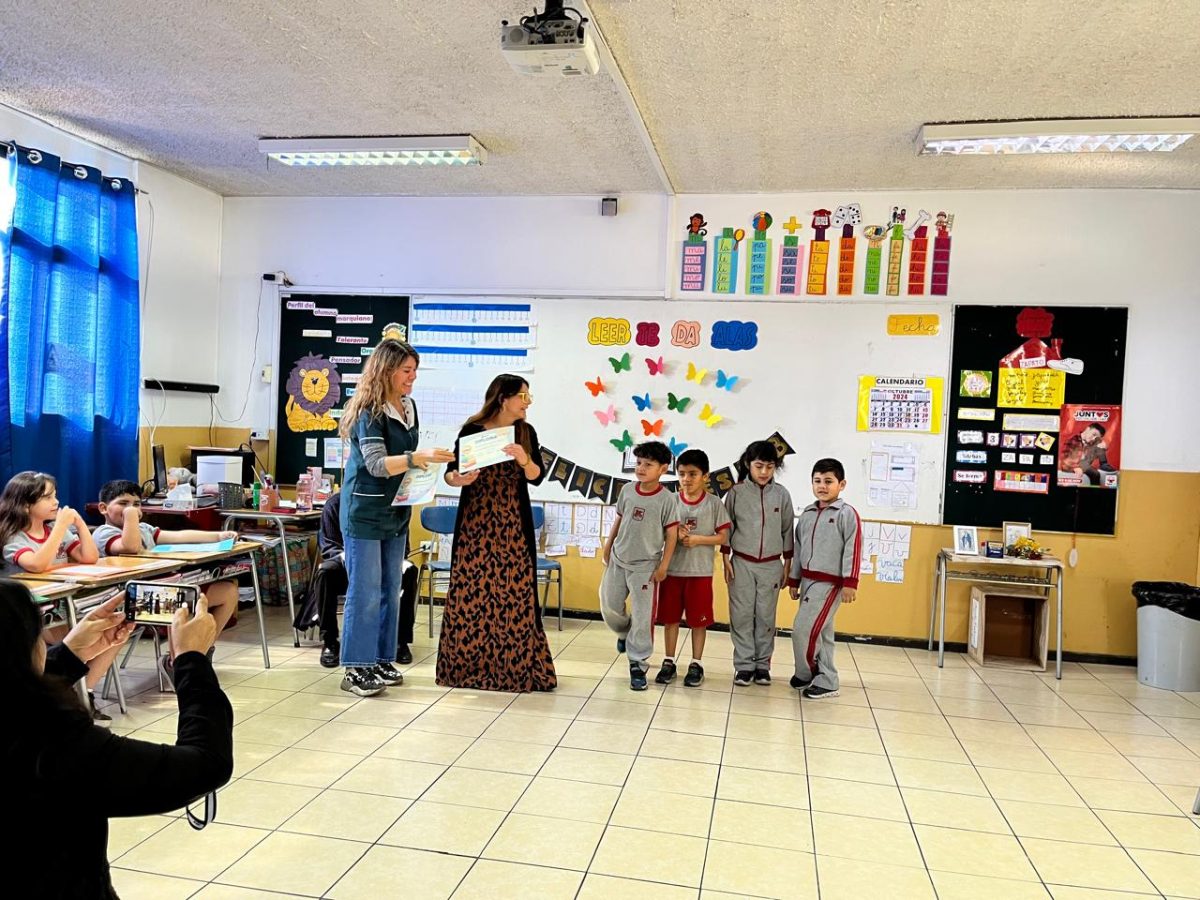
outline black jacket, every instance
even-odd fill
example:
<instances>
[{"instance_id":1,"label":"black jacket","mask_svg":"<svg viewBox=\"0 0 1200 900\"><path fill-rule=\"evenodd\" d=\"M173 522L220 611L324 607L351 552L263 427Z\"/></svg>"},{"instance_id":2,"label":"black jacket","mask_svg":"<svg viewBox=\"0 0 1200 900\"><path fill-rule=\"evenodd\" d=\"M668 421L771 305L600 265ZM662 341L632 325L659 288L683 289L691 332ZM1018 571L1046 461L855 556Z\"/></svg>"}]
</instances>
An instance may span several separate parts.
<instances>
[{"instance_id":1,"label":"black jacket","mask_svg":"<svg viewBox=\"0 0 1200 900\"><path fill-rule=\"evenodd\" d=\"M11 836L5 838L4 857L12 862L8 877L38 879L32 893L18 891L16 895L49 898L114 898L107 857L108 818L159 814L179 809L228 782L233 772L232 709L205 654L190 651L175 659L175 681L180 716L175 746L133 740L88 724L62 729L32 728L28 722L11 721L0 739L7 774L4 800ZM49 648L45 673L73 682L86 675L87 667L62 644Z\"/></svg>"}]
</instances>

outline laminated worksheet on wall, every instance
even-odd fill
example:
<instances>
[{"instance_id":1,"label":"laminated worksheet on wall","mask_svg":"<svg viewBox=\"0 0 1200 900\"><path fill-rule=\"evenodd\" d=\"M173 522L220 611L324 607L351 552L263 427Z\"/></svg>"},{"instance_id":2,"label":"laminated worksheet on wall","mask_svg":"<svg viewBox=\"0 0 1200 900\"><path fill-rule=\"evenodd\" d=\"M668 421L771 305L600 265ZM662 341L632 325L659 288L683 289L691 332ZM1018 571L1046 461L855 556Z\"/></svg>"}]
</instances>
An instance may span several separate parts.
<instances>
[{"instance_id":1,"label":"laminated worksheet on wall","mask_svg":"<svg viewBox=\"0 0 1200 900\"><path fill-rule=\"evenodd\" d=\"M872 440L869 463L868 506L893 509L911 509L916 503L918 486L917 482L920 463L920 451L911 443L899 443Z\"/></svg>"}]
</instances>

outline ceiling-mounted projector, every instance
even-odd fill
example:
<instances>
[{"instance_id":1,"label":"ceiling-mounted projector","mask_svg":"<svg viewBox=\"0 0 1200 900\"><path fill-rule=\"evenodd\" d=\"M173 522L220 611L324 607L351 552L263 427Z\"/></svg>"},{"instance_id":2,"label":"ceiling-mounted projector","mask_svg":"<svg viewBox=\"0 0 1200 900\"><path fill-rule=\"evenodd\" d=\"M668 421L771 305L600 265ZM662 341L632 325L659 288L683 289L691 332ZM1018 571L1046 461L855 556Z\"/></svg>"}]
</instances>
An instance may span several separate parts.
<instances>
[{"instance_id":1,"label":"ceiling-mounted projector","mask_svg":"<svg viewBox=\"0 0 1200 900\"><path fill-rule=\"evenodd\" d=\"M510 25L507 20L502 21L501 36L501 51L514 70L521 74L541 76L567 76L594 75L600 70L595 35L587 28L588 20L572 8L564 9L563 0L547 0L545 12L523 17L517 25ZM575 12L575 18L568 13Z\"/></svg>"}]
</instances>

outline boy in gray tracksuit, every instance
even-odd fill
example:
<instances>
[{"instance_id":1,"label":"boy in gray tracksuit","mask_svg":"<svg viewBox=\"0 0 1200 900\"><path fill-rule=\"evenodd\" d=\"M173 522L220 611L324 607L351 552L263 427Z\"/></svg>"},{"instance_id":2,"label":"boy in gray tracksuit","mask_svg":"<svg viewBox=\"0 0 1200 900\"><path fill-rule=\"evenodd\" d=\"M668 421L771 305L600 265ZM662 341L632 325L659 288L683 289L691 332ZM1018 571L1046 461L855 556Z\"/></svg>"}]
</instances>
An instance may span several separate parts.
<instances>
[{"instance_id":1,"label":"boy in gray tracksuit","mask_svg":"<svg viewBox=\"0 0 1200 900\"><path fill-rule=\"evenodd\" d=\"M770 667L776 631L776 613L779 593L786 581L788 564L793 556L793 504L787 489L774 481L774 474L781 464L777 449L768 441L755 441L748 446L739 463L742 479L725 496L725 503L732 525L729 543L722 548L726 581L729 589L730 629L734 651L735 685L771 684Z\"/></svg>"},{"instance_id":2,"label":"boy in gray tracksuit","mask_svg":"<svg viewBox=\"0 0 1200 900\"><path fill-rule=\"evenodd\" d=\"M664 580L676 545L678 520L676 495L659 483L673 456L665 444L655 441L642 443L633 449L636 460L635 481L623 487L616 504L617 517L602 555L606 567L600 586L600 606L604 622L618 635L617 650L628 653L631 690L640 691L647 689L646 671L653 648L653 621L660 583Z\"/></svg>"},{"instance_id":3,"label":"boy in gray tracksuit","mask_svg":"<svg viewBox=\"0 0 1200 900\"><path fill-rule=\"evenodd\" d=\"M814 464L812 475L813 492L818 500L802 511L796 525L796 552L788 581L790 597L800 600L792 632L796 671L790 682L792 687L803 690L803 696L810 699L838 697L839 683L834 657L834 617L840 604L854 602L859 580L862 540L861 522L855 509L839 497L846 485L843 465L835 459L823 459Z\"/></svg>"}]
</instances>

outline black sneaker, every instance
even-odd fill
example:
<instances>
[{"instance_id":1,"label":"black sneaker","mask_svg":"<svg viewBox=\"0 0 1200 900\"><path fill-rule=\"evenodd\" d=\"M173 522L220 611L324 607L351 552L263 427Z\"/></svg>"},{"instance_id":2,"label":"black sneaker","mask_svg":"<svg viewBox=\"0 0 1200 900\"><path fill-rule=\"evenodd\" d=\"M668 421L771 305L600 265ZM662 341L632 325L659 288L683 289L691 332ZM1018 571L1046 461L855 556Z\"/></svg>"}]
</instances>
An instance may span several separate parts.
<instances>
[{"instance_id":1,"label":"black sneaker","mask_svg":"<svg viewBox=\"0 0 1200 900\"><path fill-rule=\"evenodd\" d=\"M375 696L385 690L386 686L379 678L371 667L352 667L346 669L345 675L341 683L341 689L361 697Z\"/></svg>"},{"instance_id":2,"label":"black sneaker","mask_svg":"<svg viewBox=\"0 0 1200 900\"><path fill-rule=\"evenodd\" d=\"M636 663L630 663L630 686L632 691L643 691L647 689L647 683L646 672Z\"/></svg>"},{"instance_id":3,"label":"black sneaker","mask_svg":"<svg viewBox=\"0 0 1200 900\"><path fill-rule=\"evenodd\" d=\"M698 687L704 680L704 671L702 666L696 662L691 662L683 683L685 687Z\"/></svg>"},{"instance_id":4,"label":"black sneaker","mask_svg":"<svg viewBox=\"0 0 1200 900\"><path fill-rule=\"evenodd\" d=\"M89 703L91 714L93 721L99 724L109 723L112 721L112 717L102 712L97 708L94 693L88 692Z\"/></svg>"},{"instance_id":5,"label":"black sneaker","mask_svg":"<svg viewBox=\"0 0 1200 900\"><path fill-rule=\"evenodd\" d=\"M797 690L801 690L807 687L811 683L811 679L805 680L794 675L790 678L789 683L790 687Z\"/></svg>"},{"instance_id":6,"label":"black sneaker","mask_svg":"<svg viewBox=\"0 0 1200 900\"><path fill-rule=\"evenodd\" d=\"M623 654L626 652L626 640L623 638L618 638L616 641L617 652Z\"/></svg>"},{"instance_id":7,"label":"black sneaker","mask_svg":"<svg viewBox=\"0 0 1200 900\"><path fill-rule=\"evenodd\" d=\"M677 673L677 668L675 662L670 660L665 660L656 676L655 681L658 684L665 685L669 684L675 680Z\"/></svg>"},{"instance_id":8,"label":"black sneaker","mask_svg":"<svg viewBox=\"0 0 1200 900\"><path fill-rule=\"evenodd\" d=\"M323 647L320 657L320 666L327 668L337 668L340 663L340 645L336 645Z\"/></svg>"},{"instance_id":9,"label":"black sneaker","mask_svg":"<svg viewBox=\"0 0 1200 900\"><path fill-rule=\"evenodd\" d=\"M396 662L406 665L411 664L413 660L413 657L410 648L405 643L398 646Z\"/></svg>"},{"instance_id":10,"label":"black sneaker","mask_svg":"<svg viewBox=\"0 0 1200 900\"><path fill-rule=\"evenodd\" d=\"M747 670L743 671L739 671L735 674L734 681L734 686L747 686L751 684L754 678L754 672L751 670Z\"/></svg>"},{"instance_id":11,"label":"black sneaker","mask_svg":"<svg viewBox=\"0 0 1200 900\"><path fill-rule=\"evenodd\" d=\"M754 672L753 679L755 684L766 686L771 684L771 677L769 671L764 669L759 669Z\"/></svg>"},{"instance_id":12,"label":"black sneaker","mask_svg":"<svg viewBox=\"0 0 1200 900\"><path fill-rule=\"evenodd\" d=\"M398 686L403 684L403 674L396 669L391 663L382 663L373 667L372 671L381 682L387 686Z\"/></svg>"},{"instance_id":13,"label":"black sneaker","mask_svg":"<svg viewBox=\"0 0 1200 900\"><path fill-rule=\"evenodd\" d=\"M839 690L835 688L833 689L822 688L814 685L810 685L802 691L803 697L813 700L817 700L835 698L839 696Z\"/></svg>"}]
</instances>

